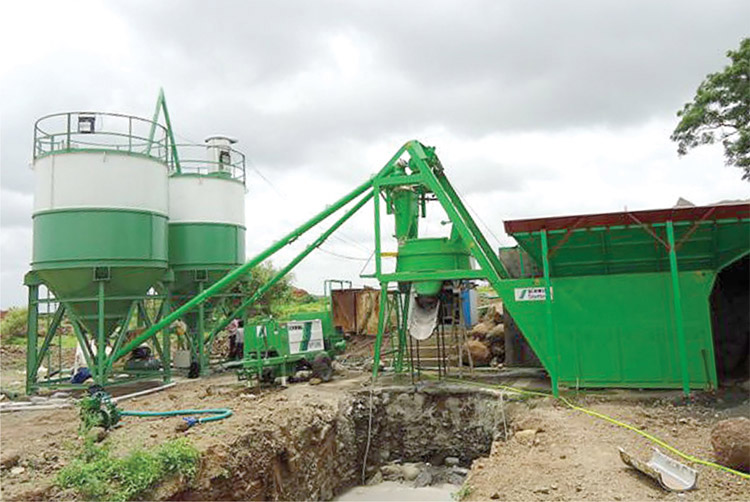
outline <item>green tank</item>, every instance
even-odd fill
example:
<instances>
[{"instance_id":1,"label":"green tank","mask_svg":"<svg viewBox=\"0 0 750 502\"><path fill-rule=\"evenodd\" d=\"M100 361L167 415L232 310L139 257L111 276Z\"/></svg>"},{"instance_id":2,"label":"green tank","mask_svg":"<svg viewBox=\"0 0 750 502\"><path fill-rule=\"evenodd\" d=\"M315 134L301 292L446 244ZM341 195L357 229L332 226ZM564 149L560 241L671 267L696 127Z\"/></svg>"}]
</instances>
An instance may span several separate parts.
<instances>
[{"instance_id":1,"label":"green tank","mask_svg":"<svg viewBox=\"0 0 750 502\"><path fill-rule=\"evenodd\" d=\"M155 135L149 146L146 137L152 122L141 118L115 114L72 112L47 116L36 122L33 167L35 182L32 271L72 312L91 334L99 331L98 299L101 292L104 297L104 329L108 336L124 318L135 296L143 296L167 271L168 178L166 129L154 124ZM129 128L130 135L115 135L111 131Z\"/></svg>"}]
</instances>

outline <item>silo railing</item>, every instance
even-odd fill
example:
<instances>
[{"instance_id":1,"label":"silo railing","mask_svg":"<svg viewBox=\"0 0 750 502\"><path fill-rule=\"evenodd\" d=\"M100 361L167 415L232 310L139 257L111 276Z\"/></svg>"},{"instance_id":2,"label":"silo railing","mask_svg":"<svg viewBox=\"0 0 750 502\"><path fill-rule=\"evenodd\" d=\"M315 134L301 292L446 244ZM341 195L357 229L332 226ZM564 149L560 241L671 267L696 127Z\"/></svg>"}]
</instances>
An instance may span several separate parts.
<instances>
[{"instance_id":1,"label":"silo railing","mask_svg":"<svg viewBox=\"0 0 750 502\"><path fill-rule=\"evenodd\" d=\"M141 117L112 113L79 111L81 112L66 112L48 115L37 120L34 127L34 160L52 154L74 152L116 152L146 156L167 164L173 164L171 146L167 130L164 126Z\"/></svg>"},{"instance_id":2,"label":"silo railing","mask_svg":"<svg viewBox=\"0 0 750 502\"><path fill-rule=\"evenodd\" d=\"M246 159L244 154L237 150L223 146L192 144L178 144L177 148L180 162L180 175L195 175L221 177L238 181L244 185L246 178ZM218 155L213 155L213 150L217 150L222 153L226 153L226 156Z\"/></svg>"}]
</instances>

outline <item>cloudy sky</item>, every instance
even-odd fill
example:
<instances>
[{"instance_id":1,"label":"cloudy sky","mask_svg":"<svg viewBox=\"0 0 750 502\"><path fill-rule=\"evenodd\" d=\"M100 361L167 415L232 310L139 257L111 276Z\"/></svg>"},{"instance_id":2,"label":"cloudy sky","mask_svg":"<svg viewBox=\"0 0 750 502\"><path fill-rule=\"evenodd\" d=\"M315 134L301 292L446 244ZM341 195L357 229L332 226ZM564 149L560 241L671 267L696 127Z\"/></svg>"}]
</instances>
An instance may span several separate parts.
<instances>
[{"instance_id":1,"label":"cloudy sky","mask_svg":"<svg viewBox=\"0 0 750 502\"><path fill-rule=\"evenodd\" d=\"M22 280L31 256L32 173L30 166L33 121L47 113L72 110L114 111L150 117L159 86L165 89L178 140L200 141L211 133L234 135L250 160L246 204L248 254L256 253L378 170L399 146L412 137L437 148L451 179L480 219L492 245L513 243L502 231L504 219L672 206L680 195L698 204L749 196L739 170L723 166L722 149L705 147L680 160L669 138L678 108L691 98L702 77L725 66L725 52L750 33L750 3L743 1L422 1L108 1L3 2L0 10L0 160L2 249L0 307L24 303ZM325 278L357 279L372 249L372 210L353 220L295 270L297 285L319 293ZM273 258L278 266L294 255L291 248ZM439 230L435 218L426 230Z\"/></svg>"}]
</instances>

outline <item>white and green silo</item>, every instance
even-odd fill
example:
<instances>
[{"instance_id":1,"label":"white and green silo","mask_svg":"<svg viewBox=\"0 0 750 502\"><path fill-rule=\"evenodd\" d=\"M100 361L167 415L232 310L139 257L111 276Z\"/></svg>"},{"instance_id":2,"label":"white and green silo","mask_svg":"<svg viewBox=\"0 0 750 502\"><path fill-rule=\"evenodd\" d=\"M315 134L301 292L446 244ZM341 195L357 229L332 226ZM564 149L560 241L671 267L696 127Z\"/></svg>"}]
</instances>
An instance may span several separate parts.
<instances>
[{"instance_id":1,"label":"white and green silo","mask_svg":"<svg viewBox=\"0 0 750 502\"><path fill-rule=\"evenodd\" d=\"M52 319L67 316L78 330L79 341L86 345L93 377L98 384L106 383L106 368L111 367L103 347L115 345L116 327L126 330L125 319L132 314L134 302L141 298L164 276L168 266L168 176L171 147L167 129L148 120L126 115L92 112L69 112L44 117L35 124L33 166L35 190L33 216L33 253L30 272L25 279L30 291L28 384L32 392L37 383L35 368L39 366L36 315L39 310L39 286L46 286L54 295L56 308L64 310ZM49 343L45 339L41 351Z\"/></svg>"},{"instance_id":2,"label":"white and green silo","mask_svg":"<svg viewBox=\"0 0 750 502\"><path fill-rule=\"evenodd\" d=\"M174 275L171 291L172 305L177 307L222 277L229 271L245 262L245 156L231 146L237 141L225 136L211 136L205 140L205 145L179 145L180 169L172 173L169 180L169 265ZM196 343L192 344L195 351L194 359L204 366L203 342L213 309L227 298L219 297L207 302L194 312L186 315L185 319Z\"/></svg>"}]
</instances>

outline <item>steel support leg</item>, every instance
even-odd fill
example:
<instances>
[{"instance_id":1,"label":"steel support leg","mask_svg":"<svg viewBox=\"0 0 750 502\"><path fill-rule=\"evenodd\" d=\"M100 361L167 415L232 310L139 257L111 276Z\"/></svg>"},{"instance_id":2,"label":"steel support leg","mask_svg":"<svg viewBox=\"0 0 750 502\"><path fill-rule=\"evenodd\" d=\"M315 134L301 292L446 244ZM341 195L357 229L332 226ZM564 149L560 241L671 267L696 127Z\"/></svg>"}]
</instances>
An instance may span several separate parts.
<instances>
[{"instance_id":1,"label":"steel support leg","mask_svg":"<svg viewBox=\"0 0 750 502\"><path fill-rule=\"evenodd\" d=\"M197 344L196 348L200 375L204 375L207 368L205 357L205 342L204 338L205 328L205 303L201 303L198 308L198 318L197 335L195 339ZM199 294L204 292L204 282L199 282Z\"/></svg>"},{"instance_id":2,"label":"steel support leg","mask_svg":"<svg viewBox=\"0 0 750 502\"><path fill-rule=\"evenodd\" d=\"M104 281L98 281L98 300L97 304L98 308L97 319L98 323L97 330L97 342L96 367L93 373L96 383L103 386L106 382L106 344L105 321L105 310L104 306L105 298L105 285Z\"/></svg>"},{"instance_id":3,"label":"steel support leg","mask_svg":"<svg viewBox=\"0 0 750 502\"><path fill-rule=\"evenodd\" d=\"M165 384L171 382L171 327L165 327L162 331L162 344L163 352L162 356L163 374L163 380ZM162 304L162 317L168 315L170 308L170 293L167 292Z\"/></svg>"},{"instance_id":4,"label":"steel support leg","mask_svg":"<svg viewBox=\"0 0 750 502\"><path fill-rule=\"evenodd\" d=\"M27 330L27 350L26 373L26 395L36 391L37 371L37 354L38 332L38 302L39 286L35 284L28 286L28 307Z\"/></svg>"},{"instance_id":5,"label":"steel support leg","mask_svg":"<svg viewBox=\"0 0 750 502\"><path fill-rule=\"evenodd\" d=\"M377 377L379 370L381 356L380 355L385 326L385 311L387 307L387 291L388 282L381 283L378 319L378 330L375 343L373 359L372 377L374 381Z\"/></svg>"},{"instance_id":6,"label":"steel support leg","mask_svg":"<svg viewBox=\"0 0 750 502\"><path fill-rule=\"evenodd\" d=\"M543 268L545 291L545 311L547 338L549 371L553 395L557 398L559 394L558 383L558 363L557 365L558 356L556 348L552 310L552 292L551 288L548 243L546 230L541 230L541 240Z\"/></svg>"},{"instance_id":7,"label":"steel support leg","mask_svg":"<svg viewBox=\"0 0 750 502\"><path fill-rule=\"evenodd\" d=\"M673 222L667 220L666 225L667 236L669 247L669 257L673 296L674 307L675 323L678 346L682 385L684 395L688 396L690 392L690 379L688 370L686 344L683 320L683 315L677 262L675 244Z\"/></svg>"}]
</instances>

